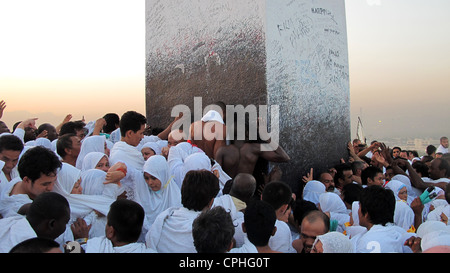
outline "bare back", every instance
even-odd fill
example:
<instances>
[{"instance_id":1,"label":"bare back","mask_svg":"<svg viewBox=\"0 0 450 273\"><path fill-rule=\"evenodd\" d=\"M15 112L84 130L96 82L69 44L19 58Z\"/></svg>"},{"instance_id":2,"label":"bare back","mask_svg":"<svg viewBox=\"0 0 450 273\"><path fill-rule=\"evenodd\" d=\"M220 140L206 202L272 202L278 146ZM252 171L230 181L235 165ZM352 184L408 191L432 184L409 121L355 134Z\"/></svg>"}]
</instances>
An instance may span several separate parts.
<instances>
[{"instance_id":1,"label":"bare back","mask_svg":"<svg viewBox=\"0 0 450 273\"><path fill-rule=\"evenodd\" d=\"M191 143L197 146L205 152L207 156L211 158L215 158L215 155L220 147L225 146L226 130L226 126L220 123L221 122L211 121L205 122L201 121L197 121L192 123L190 127L190 139Z\"/></svg>"}]
</instances>

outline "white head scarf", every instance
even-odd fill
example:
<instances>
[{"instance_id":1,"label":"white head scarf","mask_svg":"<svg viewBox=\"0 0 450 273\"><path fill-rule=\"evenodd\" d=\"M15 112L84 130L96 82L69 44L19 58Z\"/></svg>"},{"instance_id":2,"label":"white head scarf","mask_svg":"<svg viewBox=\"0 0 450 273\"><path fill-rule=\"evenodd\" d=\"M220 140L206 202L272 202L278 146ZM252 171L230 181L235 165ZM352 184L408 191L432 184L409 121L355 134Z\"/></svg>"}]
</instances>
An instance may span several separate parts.
<instances>
[{"instance_id":1,"label":"white head scarf","mask_svg":"<svg viewBox=\"0 0 450 273\"><path fill-rule=\"evenodd\" d=\"M396 203L395 207L394 218L394 224L406 230L406 231L410 229L413 224L414 226L414 213L413 211L407 203L402 200L398 200ZM390 183L393 181L389 182Z\"/></svg>"},{"instance_id":2,"label":"white head scarf","mask_svg":"<svg viewBox=\"0 0 450 273\"><path fill-rule=\"evenodd\" d=\"M311 201L313 203L317 206L319 203L319 196L322 194L326 192L326 190L325 186L322 182L314 180L308 182L304 188L303 193L303 199L307 201Z\"/></svg>"},{"instance_id":3,"label":"white head scarf","mask_svg":"<svg viewBox=\"0 0 450 273\"><path fill-rule=\"evenodd\" d=\"M442 230L446 230L447 229L447 225L446 227L445 223L438 221L426 221L419 226L416 233L418 237L423 238L425 235L434 231Z\"/></svg>"},{"instance_id":4,"label":"white head scarf","mask_svg":"<svg viewBox=\"0 0 450 273\"><path fill-rule=\"evenodd\" d=\"M150 189L146 183L138 183L145 186L136 190L138 197L142 204L146 212L147 220L151 225L158 215L163 211L171 207L181 207L181 195L180 190L173 180L169 173L169 166L164 156L156 155L149 158L145 163L143 169L144 172L149 174L160 180L161 184L161 189L156 192Z\"/></svg>"},{"instance_id":5,"label":"white head scarf","mask_svg":"<svg viewBox=\"0 0 450 273\"><path fill-rule=\"evenodd\" d=\"M61 194L66 195L70 194L75 184L81 177L81 170L78 169L69 164L66 163L62 163L62 167L58 173L57 174L57 183L55 183L55 191Z\"/></svg>"},{"instance_id":6,"label":"white head scarf","mask_svg":"<svg viewBox=\"0 0 450 273\"><path fill-rule=\"evenodd\" d=\"M450 231L448 230L439 230L428 233L422 237L421 245L422 251L425 251L433 247L440 246L450 246Z\"/></svg>"},{"instance_id":7,"label":"white head scarf","mask_svg":"<svg viewBox=\"0 0 450 273\"><path fill-rule=\"evenodd\" d=\"M58 193L64 196L68 201L70 205L72 219L81 218L85 217L86 215L95 210L106 216L109 211L110 205L116 200L105 196L93 196L81 194L71 194L74 185L78 180L81 176L81 170L78 169L67 163L62 163L62 167L59 171L57 175L57 181L53 187L53 191Z\"/></svg>"},{"instance_id":8,"label":"white head scarf","mask_svg":"<svg viewBox=\"0 0 450 273\"><path fill-rule=\"evenodd\" d=\"M385 184L387 185L384 187L392 190L397 201L399 201L401 200L398 195L401 189L407 187L405 184L400 181L396 180L392 180L388 182L390 183Z\"/></svg>"},{"instance_id":9,"label":"white head scarf","mask_svg":"<svg viewBox=\"0 0 450 273\"><path fill-rule=\"evenodd\" d=\"M106 185L102 183L105 182L107 173L101 170L95 169L88 169L90 170L83 171L81 176L82 180L81 185L83 194L90 195L102 195L105 186Z\"/></svg>"},{"instance_id":10,"label":"white head scarf","mask_svg":"<svg viewBox=\"0 0 450 273\"><path fill-rule=\"evenodd\" d=\"M100 152L104 153L105 151L105 145L106 137L102 135L103 136L99 136L95 135L97 136L90 136L83 139L81 146L80 152L77 158L76 167L81 170L82 168L83 161L86 155L91 152Z\"/></svg>"},{"instance_id":11,"label":"white head scarf","mask_svg":"<svg viewBox=\"0 0 450 273\"><path fill-rule=\"evenodd\" d=\"M410 180L407 176L399 174L395 175L391 180L396 180L401 182L406 185L408 194L408 199L412 201L408 203L411 203L414 198L417 197L417 193L416 195L417 189L412 187Z\"/></svg>"},{"instance_id":12,"label":"white head scarf","mask_svg":"<svg viewBox=\"0 0 450 273\"><path fill-rule=\"evenodd\" d=\"M91 152L87 154L82 162L82 166L81 170L84 171L91 170L89 169L94 169L102 158L105 157L109 160L108 156L103 152Z\"/></svg>"},{"instance_id":13,"label":"white head scarf","mask_svg":"<svg viewBox=\"0 0 450 273\"><path fill-rule=\"evenodd\" d=\"M329 192L327 192L320 195L319 198L320 207L323 212L331 212L347 214L347 209L344 202L342 200L337 194Z\"/></svg>"},{"instance_id":14,"label":"white head scarf","mask_svg":"<svg viewBox=\"0 0 450 273\"><path fill-rule=\"evenodd\" d=\"M185 176L189 171L196 170L206 170L211 171L211 161L208 156L204 153L196 153L189 155L184 161L182 175L183 181Z\"/></svg>"},{"instance_id":15,"label":"white head scarf","mask_svg":"<svg viewBox=\"0 0 450 273\"><path fill-rule=\"evenodd\" d=\"M321 235L317 236L316 241L315 239L314 245L316 244L319 239L322 242L323 248L323 253L353 253L353 246L349 238L343 234L339 232L328 232L328 233Z\"/></svg>"},{"instance_id":16,"label":"white head scarf","mask_svg":"<svg viewBox=\"0 0 450 273\"><path fill-rule=\"evenodd\" d=\"M141 152L143 148L149 148L155 152L155 155L161 155L161 149L157 143L158 142L149 142L145 143L141 148Z\"/></svg>"}]
</instances>

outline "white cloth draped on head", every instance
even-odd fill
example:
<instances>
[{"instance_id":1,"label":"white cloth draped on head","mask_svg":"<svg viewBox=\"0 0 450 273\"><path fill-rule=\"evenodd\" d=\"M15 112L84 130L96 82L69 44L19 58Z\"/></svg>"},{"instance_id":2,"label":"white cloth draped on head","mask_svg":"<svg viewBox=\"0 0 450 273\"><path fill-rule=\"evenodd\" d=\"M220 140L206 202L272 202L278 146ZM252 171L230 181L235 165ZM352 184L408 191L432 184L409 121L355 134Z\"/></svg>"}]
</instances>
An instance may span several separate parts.
<instances>
[{"instance_id":1,"label":"white cloth draped on head","mask_svg":"<svg viewBox=\"0 0 450 273\"><path fill-rule=\"evenodd\" d=\"M322 235L317 236L316 241L315 239L314 246L320 239L321 243L322 241L323 253L353 253L353 246L349 238L343 234L339 232L329 232Z\"/></svg>"},{"instance_id":2,"label":"white cloth draped on head","mask_svg":"<svg viewBox=\"0 0 450 273\"><path fill-rule=\"evenodd\" d=\"M82 171L86 171L91 169L95 169L100 160L104 157L105 157L109 160L108 156L103 152L89 152L85 157L82 163L82 167L81 169Z\"/></svg>"},{"instance_id":3,"label":"white cloth draped on head","mask_svg":"<svg viewBox=\"0 0 450 273\"><path fill-rule=\"evenodd\" d=\"M439 230L431 232L423 236L421 243L421 247L422 251L425 251L433 247L440 246L450 246L450 231L448 230Z\"/></svg>"},{"instance_id":4,"label":"white cloth draped on head","mask_svg":"<svg viewBox=\"0 0 450 273\"><path fill-rule=\"evenodd\" d=\"M205 153L197 147L193 146L187 142L182 142L170 148L170 151L168 156L169 172L174 175L174 180L177 185L181 189L182 184L184 177L184 173L183 169L184 165L184 162L187 158L189 156L196 153Z\"/></svg>"},{"instance_id":5,"label":"white cloth draped on head","mask_svg":"<svg viewBox=\"0 0 450 273\"><path fill-rule=\"evenodd\" d=\"M58 193L64 196L68 200L70 207L72 219L81 218L89 214L92 210L96 210L104 215L108 214L110 206L115 200L109 197L103 196L95 196L80 194L71 194L74 184L80 179L81 175L81 170L78 169L67 163L62 163L62 167L59 171L57 175L57 182L54 184L53 191Z\"/></svg>"},{"instance_id":6,"label":"white cloth draped on head","mask_svg":"<svg viewBox=\"0 0 450 273\"><path fill-rule=\"evenodd\" d=\"M206 122L210 121L214 121L218 122L222 124L225 124L222 117L218 112L214 110L210 110L202 117L201 121Z\"/></svg>"},{"instance_id":7,"label":"white cloth draped on head","mask_svg":"<svg viewBox=\"0 0 450 273\"><path fill-rule=\"evenodd\" d=\"M344 202L342 200L337 194L329 192L327 192L320 195L319 198L320 207L323 212L333 212L338 213L347 214L347 209Z\"/></svg>"},{"instance_id":8,"label":"white cloth draped on head","mask_svg":"<svg viewBox=\"0 0 450 273\"><path fill-rule=\"evenodd\" d=\"M385 184L387 185L384 187L392 190L397 201L399 201L401 200L398 195L398 194L403 188L407 188L407 186L403 183L401 181L395 180L390 180L389 183ZM409 192L408 193L409 195Z\"/></svg>"},{"instance_id":9,"label":"white cloth draped on head","mask_svg":"<svg viewBox=\"0 0 450 273\"><path fill-rule=\"evenodd\" d=\"M326 192L326 190L325 186L322 182L314 180L308 182L304 188L303 193L303 199L307 201L309 201L313 203L317 206L319 203L319 199L320 195Z\"/></svg>"},{"instance_id":10,"label":"white cloth draped on head","mask_svg":"<svg viewBox=\"0 0 450 273\"><path fill-rule=\"evenodd\" d=\"M161 189L156 192L149 188L142 175L141 178L144 182L136 183L136 194L139 202L143 207L146 213L146 219L150 225L154 222L155 218L163 211L171 207L181 207L181 195L180 190L177 185L173 182L173 178L169 173L168 163L164 157L160 155L156 155L149 158L144 165L143 170L144 172L149 174L160 180L161 184Z\"/></svg>"},{"instance_id":11,"label":"white cloth draped on head","mask_svg":"<svg viewBox=\"0 0 450 273\"><path fill-rule=\"evenodd\" d=\"M415 198L421 194L421 191L413 187L412 186L410 180L407 176L399 174L398 174L391 178L393 179L390 180L396 180L401 182L406 185L408 194L408 199L412 201Z\"/></svg>"},{"instance_id":12,"label":"white cloth draped on head","mask_svg":"<svg viewBox=\"0 0 450 273\"><path fill-rule=\"evenodd\" d=\"M344 202L336 193L327 192L320 195L319 197L320 209L324 212L330 212L330 220L337 220L339 225L337 228L337 231L343 232L346 223L350 221L350 217Z\"/></svg>"},{"instance_id":13,"label":"white cloth draped on head","mask_svg":"<svg viewBox=\"0 0 450 273\"><path fill-rule=\"evenodd\" d=\"M413 224L414 226L414 213L413 211L407 203L402 200L398 200L396 203L395 207L394 218L394 224L406 230L406 231L410 229Z\"/></svg>"},{"instance_id":14,"label":"white cloth draped on head","mask_svg":"<svg viewBox=\"0 0 450 273\"><path fill-rule=\"evenodd\" d=\"M89 153L94 152L100 152L104 153L105 151L106 136L99 136L95 135L97 136L91 136L84 138L81 145L80 152L77 158L76 167L81 170L85 156Z\"/></svg>"},{"instance_id":15,"label":"white cloth draped on head","mask_svg":"<svg viewBox=\"0 0 450 273\"><path fill-rule=\"evenodd\" d=\"M442 230L446 230L447 229L447 225L446 227L445 223L438 221L426 221L419 226L416 233L418 237L423 238L425 235L434 231Z\"/></svg>"},{"instance_id":16,"label":"white cloth draped on head","mask_svg":"<svg viewBox=\"0 0 450 273\"><path fill-rule=\"evenodd\" d=\"M204 153L195 153L190 155L184 160L183 173L182 177L184 181L184 179L185 175L190 171L203 170L207 170L211 172L211 161L208 156Z\"/></svg>"},{"instance_id":17,"label":"white cloth draped on head","mask_svg":"<svg viewBox=\"0 0 450 273\"><path fill-rule=\"evenodd\" d=\"M101 195L103 192L105 186L106 185L102 183L106 181L106 173L100 170L94 169L89 169L91 170L83 171L81 175L82 179L81 183L82 191L83 194L92 195Z\"/></svg>"},{"instance_id":18,"label":"white cloth draped on head","mask_svg":"<svg viewBox=\"0 0 450 273\"><path fill-rule=\"evenodd\" d=\"M155 155L161 155L161 149L158 143L159 142L148 142L146 143L142 146L140 150L142 151L142 149L147 148L149 148L154 151Z\"/></svg>"},{"instance_id":19,"label":"white cloth draped on head","mask_svg":"<svg viewBox=\"0 0 450 273\"><path fill-rule=\"evenodd\" d=\"M141 172L145 161L141 152L135 147L130 145L123 141L118 141L120 142L116 142L110 152L110 164L113 165L119 162L123 162L127 164L127 167L132 167Z\"/></svg>"}]
</instances>

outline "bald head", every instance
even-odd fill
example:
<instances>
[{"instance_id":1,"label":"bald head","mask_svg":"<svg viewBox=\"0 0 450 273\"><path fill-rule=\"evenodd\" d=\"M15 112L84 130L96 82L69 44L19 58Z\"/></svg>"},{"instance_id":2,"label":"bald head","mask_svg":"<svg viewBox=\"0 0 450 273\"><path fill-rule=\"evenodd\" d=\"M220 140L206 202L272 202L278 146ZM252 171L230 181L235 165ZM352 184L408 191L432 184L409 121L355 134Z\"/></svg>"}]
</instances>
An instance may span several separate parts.
<instances>
[{"instance_id":1,"label":"bald head","mask_svg":"<svg viewBox=\"0 0 450 273\"><path fill-rule=\"evenodd\" d=\"M239 199L247 203L247 202L253 195L256 189L256 179L252 176L254 175L244 173L240 173L235 177L230 191L230 195Z\"/></svg>"}]
</instances>

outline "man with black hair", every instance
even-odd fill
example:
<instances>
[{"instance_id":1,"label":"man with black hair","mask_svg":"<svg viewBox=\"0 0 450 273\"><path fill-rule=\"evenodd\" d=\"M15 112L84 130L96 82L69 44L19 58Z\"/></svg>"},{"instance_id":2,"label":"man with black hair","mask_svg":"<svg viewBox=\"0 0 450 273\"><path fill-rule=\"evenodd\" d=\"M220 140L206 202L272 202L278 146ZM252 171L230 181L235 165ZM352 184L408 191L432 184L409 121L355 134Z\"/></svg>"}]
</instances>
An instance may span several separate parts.
<instances>
[{"instance_id":1,"label":"man with black hair","mask_svg":"<svg viewBox=\"0 0 450 273\"><path fill-rule=\"evenodd\" d=\"M4 217L15 215L23 205L30 203L38 196L43 193L52 191L54 183L56 182L58 170L62 165L55 153L41 146L37 146L26 151L23 155L18 165L18 171L20 176L14 179L5 187L0 196L0 214Z\"/></svg>"},{"instance_id":2,"label":"man with black hair","mask_svg":"<svg viewBox=\"0 0 450 273\"><path fill-rule=\"evenodd\" d=\"M275 181L267 184L264 189L262 195L261 199L269 204L274 208L277 217L276 224L277 231L275 235L270 239L269 244L271 249L285 253L291 252L292 237L291 234L290 229L287 223L294 201L292 197L292 192L289 186L283 182Z\"/></svg>"},{"instance_id":3,"label":"man with black hair","mask_svg":"<svg viewBox=\"0 0 450 273\"><path fill-rule=\"evenodd\" d=\"M58 155L62 158L62 161L76 167L76 162L81 149L81 138L76 135L72 133L68 133L63 135L58 138L56 147Z\"/></svg>"},{"instance_id":4,"label":"man with black hair","mask_svg":"<svg viewBox=\"0 0 450 273\"><path fill-rule=\"evenodd\" d=\"M358 211L359 221L360 225L366 227L368 231L360 237L356 244L356 252L361 253L386 253L395 252L404 253L404 243L409 238L407 232L402 228L393 224L394 222L394 215L396 200L392 191L379 186L373 185L362 190L360 197L360 207Z\"/></svg>"},{"instance_id":5,"label":"man with black hair","mask_svg":"<svg viewBox=\"0 0 450 273\"><path fill-rule=\"evenodd\" d=\"M145 215L144 209L137 203L133 201L125 199L120 199L111 204L109 212L107 216L107 221L105 231L105 236L93 238L88 240L85 246L85 253L153 253L154 251L146 247L144 243L137 243L141 233Z\"/></svg>"},{"instance_id":6,"label":"man with black hair","mask_svg":"<svg viewBox=\"0 0 450 273\"><path fill-rule=\"evenodd\" d=\"M203 212L193 221L192 228L192 234L195 247L198 253L227 253L233 246L233 238L235 230L230 214L221 206L218 206Z\"/></svg>"},{"instance_id":7,"label":"man with black hair","mask_svg":"<svg viewBox=\"0 0 450 273\"><path fill-rule=\"evenodd\" d=\"M52 125L48 123L44 123L39 126L37 130L37 135L43 135L43 137L48 139L51 142L57 139L58 138L58 134L56 130L55 126ZM45 135L44 131L48 132Z\"/></svg>"},{"instance_id":8,"label":"man with black hair","mask_svg":"<svg viewBox=\"0 0 450 273\"><path fill-rule=\"evenodd\" d=\"M368 167L362 171L361 175L361 179L363 186L373 186L371 185L383 186L384 184L384 175L382 171L382 170L377 167L373 166Z\"/></svg>"},{"instance_id":9,"label":"man with black hair","mask_svg":"<svg viewBox=\"0 0 450 273\"><path fill-rule=\"evenodd\" d=\"M64 124L63 124L59 132L59 136L62 136L66 134L75 134L80 140L80 141L84 139L86 136L89 130L85 128L86 124L82 121L70 121Z\"/></svg>"},{"instance_id":10,"label":"man with black hair","mask_svg":"<svg viewBox=\"0 0 450 273\"><path fill-rule=\"evenodd\" d=\"M0 138L0 160L4 162L4 165L0 173L0 190L5 187L7 183L13 179L13 178L18 177L18 173L13 171L17 164L21 153L24 147L23 141L16 136L12 135L5 135Z\"/></svg>"},{"instance_id":11,"label":"man with black hair","mask_svg":"<svg viewBox=\"0 0 450 273\"><path fill-rule=\"evenodd\" d=\"M242 229L247 235L244 245L240 248L231 250L230 253L279 253L279 252L272 250L269 245L270 238L276 234L277 229L275 225L276 219L276 213L272 206L266 202L261 200L257 200L250 203L247 207L244 214L244 223L242 223Z\"/></svg>"},{"instance_id":12,"label":"man with black hair","mask_svg":"<svg viewBox=\"0 0 450 273\"><path fill-rule=\"evenodd\" d=\"M202 211L209 210L213 203L214 199L219 191L219 180L214 174L206 170L200 170L198 171L189 171L184 178L181 189L181 202L183 207L179 208L170 208L158 215L147 234L145 239L147 247L151 248L159 253L196 253L192 235L192 223Z\"/></svg>"},{"instance_id":13,"label":"man with black hair","mask_svg":"<svg viewBox=\"0 0 450 273\"><path fill-rule=\"evenodd\" d=\"M20 216L16 216L5 218L0 220L0 252L4 253L8 252L19 243L25 240L36 237L48 238L53 240L60 236L65 230L70 217L70 209L68 201L62 196L53 192L47 192L39 195L29 207L26 217Z\"/></svg>"},{"instance_id":14,"label":"man with black hair","mask_svg":"<svg viewBox=\"0 0 450 273\"><path fill-rule=\"evenodd\" d=\"M347 184L349 184L353 182L353 175L352 166L349 164L346 163L335 166L336 171L337 171L334 177L334 181L335 187L339 189L340 190Z\"/></svg>"},{"instance_id":15,"label":"man with black hair","mask_svg":"<svg viewBox=\"0 0 450 273\"><path fill-rule=\"evenodd\" d=\"M146 117L141 114L134 111L128 111L121 116L120 123L121 140L114 145L110 152L110 163L113 165L120 161L126 163L128 168L132 167L137 170L142 170L143 166L145 162L140 151L136 148L144 137L144 132L147 122Z\"/></svg>"}]
</instances>

